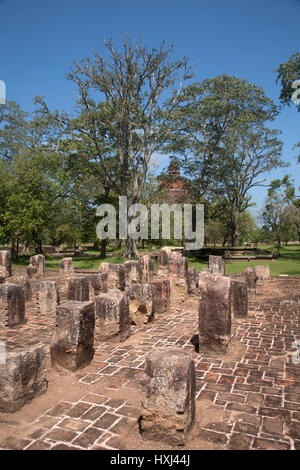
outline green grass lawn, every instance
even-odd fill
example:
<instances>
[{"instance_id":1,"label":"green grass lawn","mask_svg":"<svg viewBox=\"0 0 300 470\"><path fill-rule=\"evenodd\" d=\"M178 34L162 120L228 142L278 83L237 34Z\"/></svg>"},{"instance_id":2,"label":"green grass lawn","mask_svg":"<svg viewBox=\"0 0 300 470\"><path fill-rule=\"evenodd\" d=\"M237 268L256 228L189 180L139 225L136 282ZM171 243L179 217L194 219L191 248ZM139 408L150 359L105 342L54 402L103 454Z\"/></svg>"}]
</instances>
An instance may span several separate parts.
<instances>
[{"instance_id":1,"label":"green grass lawn","mask_svg":"<svg viewBox=\"0 0 300 470\"><path fill-rule=\"evenodd\" d=\"M248 266L252 267L256 265L269 264L270 266L271 275L275 275L284 274L292 276L300 276L300 245L289 245L280 247L280 256L275 260L261 260L248 262L248 260L226 261L226 272L229 274L236 274L240 273ZM118 251L113 247L108 247L107 253L108 257L104 260L99 257L97 251L89 250L85 253L96 256L94 257L83 256L79 257L73 257L73 263L75 267L88 270L98 270L100 263L104 261L112 263L122 263L127 260L122 254L124 249L122 246ZM192 256L188 256L189 266L194 266L197 270L208 267L208 262L199 259ZM53 256L46 256L46 265L47 269L58 269L61 257ZM28 267L30 255L19 257L18 261L13 264L16 267ZM140 248L138 250L141 255L144 252L152 252L152 246L145 246L144 250ZM275 252L274 246L265 246L265 248ZM157 251L157 247L153 251Z\"/></svg>"}]
</instances>

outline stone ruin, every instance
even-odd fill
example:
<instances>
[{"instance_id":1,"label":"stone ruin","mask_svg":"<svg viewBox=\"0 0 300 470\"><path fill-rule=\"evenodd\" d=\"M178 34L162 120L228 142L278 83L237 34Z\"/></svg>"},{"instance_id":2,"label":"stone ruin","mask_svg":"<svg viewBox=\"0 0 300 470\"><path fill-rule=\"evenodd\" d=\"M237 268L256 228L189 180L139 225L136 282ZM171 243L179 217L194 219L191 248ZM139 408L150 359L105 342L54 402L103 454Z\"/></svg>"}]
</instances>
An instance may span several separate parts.
<instances>
[{"instance_id":1,"label":"stone ruin","mask_svg":"<svg viewBox=\"0 0 300 470\"><path fill-rule=\"evenodd\" d=\"M8 251L4 250L0 250L0 279L5 279L12 276L12 272L11 253Z\"/></svg>"},{"instance_id":2,"label":"stone ruin","mask_svg":"<svg viewBox=\"0 0 300 470\"><path fill-rule=\"evenodd\" d=\"M195 268L188 265L187 259L179 253L164 247L158 254L156 272L150 256L144 255L137 261L128 261L123 264L101 263L98 273L75 274L72 265L72 258L63 258L59 269L63 282L45 281L45 258L41 255L32 256L25 275L14 279L14 283L7 282L0 284L0 327L9 329L25 322L25 302L31 299L33 285L36 295L39 315L54 316L56 320L55 331L50 345L51 365L57 369L65 369L73 372L88 366L94 358L94 341L123 343L131 335L131 324L139 327L154 321L156 315L167 315L170 304L177 305L186 299L188 295L198 296L198 316L199 352L203 355L224 355L231 351L231 328L233 320L246 318L248 313L248 292L255 291L257 278L267 276L267 268L256 269L248 268L238 277L225 276L225 264L221 257L210 257L208 269L201 269L198 276ZM145 367L146 376L142 388L142 407L139 422L140 430L144 438L163 441L173 445L184 445L195 420L195 364L188 354L181 349L171 348L159 348L147 356ZM0 410L13 412L40 394L45 393L47 388L46 374L45 345L9 352L6 363L0 366ZM66 299L60 304L59 292L64 282L68 288L63 292ZM21 374L21 366L26 373ZM6 261L10 258L3 255Z\"/></svg>"},{"instance_id":3,"label":"stone ruin","mask_svg":"<svg viewBox=\"0 0 300 470\"><path fill-rule=\"evenodd\" d=\"M182 349L176 348L162 348L153 352L146 357L145 370L147 377L143 382L142 397L142 408L139 423L143 437L156 441L162 441L172 445L184 445L188 434L194 424L195 416L195 372L194 361Z\"/></svg>"}]
</instances>

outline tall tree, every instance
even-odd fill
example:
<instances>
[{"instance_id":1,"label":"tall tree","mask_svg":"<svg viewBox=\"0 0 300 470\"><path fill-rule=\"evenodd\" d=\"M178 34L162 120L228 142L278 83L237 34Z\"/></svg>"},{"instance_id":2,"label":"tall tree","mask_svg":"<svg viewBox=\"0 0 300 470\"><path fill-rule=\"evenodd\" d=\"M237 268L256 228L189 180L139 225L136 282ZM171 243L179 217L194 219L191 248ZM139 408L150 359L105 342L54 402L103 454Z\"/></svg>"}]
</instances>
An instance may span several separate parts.
<instances>
[{"instance_id":1,"label":"tall tree","mask_svg":"<svg viewBox=\"0 0 300 470\"><path fill-rule=\"evenodd\" d=\"M78 102L81 118L75 127L80 137L85 134L101 162L102 172L107 176L107 183L117 191L119 195L128 197L128 206L139 202L143 194L152 155L163 147L170 129L169 122L172 110L177 106L182 80L188 78L187 59L170 61L173 47L162 43L158 49L148 49L142 41L135 44L125 38L120 51L110 39L104 43L104 55L94 54L93 60L86 58L75 64L67 78L77 84L79 96ZM115 148L115 152L120 172L118 180L112 179L108 166L108 162L103 154L103 129ZM125 255L130 258L138 256L134 240L127 237Z\"/></svg>"}]
</instances>

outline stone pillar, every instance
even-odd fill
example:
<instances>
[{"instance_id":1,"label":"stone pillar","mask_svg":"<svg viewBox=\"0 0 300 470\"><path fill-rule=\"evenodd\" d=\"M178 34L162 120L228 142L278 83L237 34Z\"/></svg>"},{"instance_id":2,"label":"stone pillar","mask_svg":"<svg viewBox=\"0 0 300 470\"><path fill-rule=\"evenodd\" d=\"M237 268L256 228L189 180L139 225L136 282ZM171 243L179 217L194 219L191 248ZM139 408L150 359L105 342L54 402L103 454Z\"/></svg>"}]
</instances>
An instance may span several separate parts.
<instances>
[{"instance_id":1,"label":"stone pillar","mask_svg":"<svg viewBox=\"0 0 300 470\"><path fill-rule=\"evenodd\" d=\"M248 290L245 278L234 278L230 278L231 282L231 310L233 318L244 318L248 316Z\"/></svg>"},{"instance_id":2,"label":"stone pillar","mask_svg":"<svg viewBox=\"0 0 300 470\"><path fill-rule=\"evenodd\" d=\"M209 267L210 271L212 274L225 275L225 261L223 260L221 256L216 256L210 255L209 258Z\"/></svg>"},{"instance_id":3,"label":"stone pillar","mask_svg":"<svg viewBox=\"0 0 300 470\"><path fill-rule=\"evenodd\" d=\"M73 274L74 272L74 267L72 264L72 257L66 257L61 260L59 266L59 272L62 274Z\"/></svg>"},{"instance_id":4,"label":"stone pillar","mask_svg":"<svg viewBox=\"0 0 300 470\"><path fill-rule=\"evenodd\" d=\"M140 257L140 262L142 269L142 282L145 283L149 283L153 279L154 269L154 265L152 260L150 256L148 255L144 255Z\"/></svg>"},{"instance_id":5,"label":"stone pillar","mask_svg":"<svg viewBox=\"0 0 300 470\"><path fill-rule=\"evenodd\" d=\"M87 276L83 276L81 277L73 277L69 279L68 280L67 299L69 300L82 301L88 301L89 299L89 280Z\"/></svg>"},{"instance_id":6,"label":"stone pillar","mask_svg":"<svg viewBox=\"0 0 300 470\"><path fill-rule=\"evenodd\" d=\"M12 283L19 285L23 287L24 291L25 302L33 300L32 299L32 289L30 281L27 275L22 276L15 277L12 279Z\"/></svg>"},{"instance_id":7,"label":"stone pillar","mask_svg":"<svg viewBox=\"0 0 300 470\"><path fill-rule=\"evenodd\" d=\"M139 261L134 261L128 260L123 264L125 273L125 282L126 286L127 286L134 283L138 284L142 282L142 269L141 265Z\"/></svg>"},{"instance_id":8,"label":"stone pillar","mask_svg":"<svg viewBox=\"0 0 300 470\"><path fill-rule=\"evenodd\" d=\"M151 282L152 290L152 296L153 308L152 306L153 313L164 313L168 310L170 299L170 283L169 279L155 279Z\"/></svg>"},{"instance_id":9,"label":"stone pillar","mask_svg":"<svg viewBox=\"0 0 300 470\"><path fill-rule=\"evenodd\" d=\"M27 403L36 397L47 392L46 367L46 353L44 344L24 349L18 349L6 352L6 360L4 364L0 364L0 411L5 412L15 412L21 408Z\"/></svg>"},{"instance_id":10,"label":"stone pillar","mask_svg":"<svg viewBox=\"0 0 300 470\"><path fill-rule=\"evenodd\" d=\"M248 289L249 294L256 294L256 285L258 277L257 276L254 268L248 267L247 268L246 267L242 273L242 277L243 276L246 282Z\"/></svg>"},{"instance_id":11,"label":"stone pillar","mask_svg":"<svg viewBox=\"0 0 300 470\"><path fill-rule=\"evenodd\" d=\"M193 295L196 293L198 285L198 275L195 267L190 266L188 267L187 276L187 288L188 294Z\"/></svg>"},{"instance_id":12,"label":"stone pillar","mask_svg":"<svg viewBox=\"0 0 300 470\"><path fill-rule=\"evenodd\" d=\"M26 270L26 273L29 278L29 279L40 278L44 278L45 276L45 257L41 254L30 257L30 263Z\"/></svg>"},{"instance_id":13,"label":"stone pillar","mask_svg":"<svg viewBox=\"0 0 300 470\"><path fill-rule=\"evenodd\" d=\"M176 252L172 252L169 261L169 268L170 290L170 298L172 302L181 302L185 301L187 292L187 281L188 263L187 259L180 254Z\"/></svg>"},{"instance_id":14,"label":"stone pillar","mask_svg":"<svg viewBox=\"0 0 300 470\"><path fill-rule=\"evenodd\" d=\"M195 416L195 373L194 362L182 349L176 348L160 348L146 357L145 368L145 372L148 377L143 383L142 396L142 407L140 421L139 419L143 438L161 442L162 441L172 445L184 445L188 434L194 424Z\"/></svg>"},{"instance_id":15,"label":"stone pillar","mask_svg":"<svg viewBox=\"0 0 300 470\"><path fill-rule=\"evenodd\" d=\"M230 278L224 276L202 273L199 277L199 352L209 353L211 352L221 354L227 353L231 348L231 293Z\"/></svg>"},{"instance_id":16,"label":"stone pillar","mask_svg":"<svg viewBox=\"0 0 300 470\"><path fill-rule=\"evenodd\" d=\"M100 264L99 271L100 272L104 273L104 272L108 274L107 283L108 289L118 289L122 291L125 289L125 269L123 264L116 264L104 262Z\"/></svg>"},{"instance_id":17,"label":"stone pillar","mask_svg":"<svg viewBox=\"0 0 300 470\"><path fill-rule=\"evenodd\" d=\"M270 267L267 263L267 265L259 265L255 266L255 272L257 276L258 279L263 280L261 279L266 279L270 278Z\"/></svg>"},{"instance_id":18,"label":"stone pillar","mask_svg":"<svg viewBox=\"0 0 300 470\"><path fill-rule=\"evenodd\" d=\"M96 315L96 331L97 339L105 341L118 341L123 342L129 337L130 333L129 308L129 301L128 297L118 290L114 289L106 293L100 294L96 299L95 309Z\"/></svg>"},{"instance_id":19,"label":"stone pillar","mask_svg":"<svg viewBox=\"0 0 300 470\"><path fill-rule=\"evenodd\" d=\"M23 324L25 320L25 303L24 290L22 286L13 284L6 283L4 284L0 284L0 326L5 328Z\"/></svg>"},{"instance_id":20,"label":"stone pillar","mask_svg":"<svg viewBox=\"0 0 300 470\"><path fill-rule=\"evenodd\" d=\"M4 278L11 277L12 275L12 270L11 255L10 251L5 250L1 250L0 253L0 278Z\"/></svg>"},{"instance_id":21,"label":"stone pillar","mask_svg":"<svg viewBox=\"0 0 300 470\"><path fill-rule=\"evenodd\" d=\"M37 296L38 308L39 314L44 315L50 316L56 314L56 306L60 303L59 298L59 294L56 285L56 281L43 281L37 285Z\"/></svg>"},{"instance_id":22,"label":"stone pillar","mask_svg":"<svg viewBox=\"0 0 300 470\"><path fill-rule=\"evenodd\" d=\"M73 371L87 366L93 358L94 354L94 349L95 315L94 302L89 302L69 301L57 306L56 314L56 330L50 346L51 358L52 366L60 367Z\"/></svg>"},{"instance_id":23,"label":"stone pillar","mask_svg":"<svg viewBox=\"0 0 300 470\"><path fill-rule=\"evenodd\" d=\"M107 282L108 274L104 272L103 273L99 273L88 275L89 285L89 299L91 300L95 300L97 296L108 291Z\"/></svg>"},{"instance_id":24,"label":"stone pillar","mask_svg":"<svg viewBox=\"0 0 300 470\"><path fill-rule=\"evenodd\" d=\"M158 253L157 262L157 274L163 277L168 277L169 271L169 260L172 254L172 252L170 248L166 247L161 249Z\"/></svg>"},{"instance_id":25,"label":"stone pillar","mask_svg":"<svg viewBox=\"0 0 300 470\"><path fill-rule=\"evenodd\" d=\"M126 288L126 294L129 299L129 305L130 323L136 325L141 325L149 322L153 320L154 315L152 309L152 286L149 284L132 284Z\"/></svg>"}]
</instances>

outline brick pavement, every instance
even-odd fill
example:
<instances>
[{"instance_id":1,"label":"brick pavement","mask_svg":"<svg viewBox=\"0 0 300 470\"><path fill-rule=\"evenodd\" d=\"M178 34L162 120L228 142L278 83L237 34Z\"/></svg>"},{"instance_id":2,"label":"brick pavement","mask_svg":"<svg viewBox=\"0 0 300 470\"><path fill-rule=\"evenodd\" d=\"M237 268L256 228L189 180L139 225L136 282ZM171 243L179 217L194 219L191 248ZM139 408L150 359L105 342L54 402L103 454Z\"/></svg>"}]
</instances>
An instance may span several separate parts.
<instances>
[{"instance_id":1,"label":"brick pavement","mask_svg":"<svg viewBox=\"0 0 300 470\"><path fill-rule=\"evenodd\" d=\"M194 430L194 436L202 443L202 448L206 448L205 441L211 446L232 449L269 449L296 450L300 448L300 440L299 365L292 363L292 354L296 352L292 345L296 338L300 339L299 315L300 311L300 278L272 278L259 287L257 297L249 302L249 316L245 319L233 320L233 354L217 357L205 357L197 353L191 339L197 332L197 298L190 298L181 306L172 306L166 315L157 315L154 323L140 328L132 327L132 336L123 343L95 343L95 356L91 367L79 371L74 377L86 390L78 400L69 399L68 389L64 399L34 418L34 431L25 429L21 439L10 435L0 442L0 449L123 449L124 437L131 430L138 433L139 402L130 398L130 391L139 389L143 372L145 355L158 347L180 346L191 354L195 361L197 382L196 387L197 411L201 413L203 404L210 403L215 412L215 417ZM30 306L27 323L20 327L0 332L0 339L5 340L8 348L41 342L49 345L54 329L55 318L48 318L38 315L34 300ZM6 425L3 412L0 416L0 428ZM190 448L195 449L195 438Z\"/></svg>"}]
</instances>

